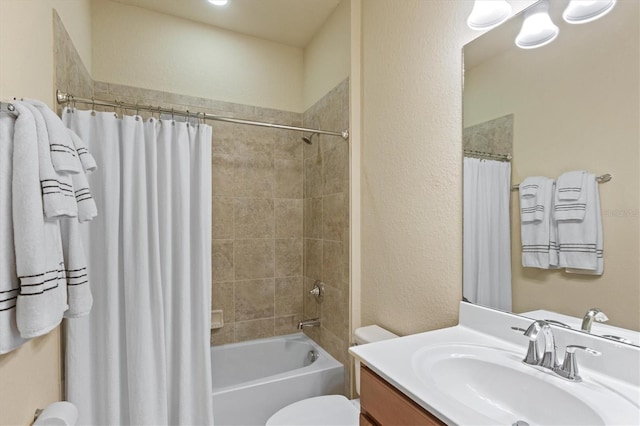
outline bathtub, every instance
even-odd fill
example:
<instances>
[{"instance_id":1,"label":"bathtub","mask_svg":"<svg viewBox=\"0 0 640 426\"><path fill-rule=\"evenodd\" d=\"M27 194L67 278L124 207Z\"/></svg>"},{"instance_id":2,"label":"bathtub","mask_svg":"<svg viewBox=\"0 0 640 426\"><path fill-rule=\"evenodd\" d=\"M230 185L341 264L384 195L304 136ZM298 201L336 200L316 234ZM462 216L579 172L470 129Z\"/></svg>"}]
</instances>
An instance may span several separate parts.
<instances>
[{"instance_id":1,"label":"bathtub","mask_svg":"<svg viewBox=\"0 0 640 426\"><path fill-rule=\"evenodd\" d=\"M214 420L214 425L264 425L270 416L284 406L309 397L343 393L344 367L312 340L302 333L211 347Z\"/></svg>"}]
</instances>

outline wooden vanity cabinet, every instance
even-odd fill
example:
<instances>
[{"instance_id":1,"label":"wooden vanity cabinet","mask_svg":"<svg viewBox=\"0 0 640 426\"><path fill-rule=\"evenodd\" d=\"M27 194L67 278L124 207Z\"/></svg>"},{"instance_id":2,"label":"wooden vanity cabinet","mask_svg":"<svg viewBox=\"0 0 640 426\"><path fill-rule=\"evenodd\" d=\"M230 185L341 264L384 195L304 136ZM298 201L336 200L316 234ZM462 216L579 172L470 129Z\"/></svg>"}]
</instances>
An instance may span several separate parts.
<instances>
[{"instance_id":1,"label":"wooden vanity cabinet","mask_svg":"<svg viewBox=\"0 0 640 426\"><path fill-rule=\"evenodd\" d=\"M361 365L360 405L361 403L360 426L383 426L396 425L400 426L435 425L445 425L445 424L414 402L367 367Z\"/></svg>"}]
</instances>

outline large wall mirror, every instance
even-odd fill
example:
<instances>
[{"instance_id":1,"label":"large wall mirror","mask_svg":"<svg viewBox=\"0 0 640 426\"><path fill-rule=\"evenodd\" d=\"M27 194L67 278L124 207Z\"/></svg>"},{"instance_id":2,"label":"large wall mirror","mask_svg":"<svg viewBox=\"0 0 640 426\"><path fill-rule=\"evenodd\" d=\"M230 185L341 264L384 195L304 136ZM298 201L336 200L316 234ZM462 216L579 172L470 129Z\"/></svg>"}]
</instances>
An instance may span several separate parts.
<instances>
[{"instance_id":1,"label":"large wall mirror","mask_svg":"<svg viewBox=\"0 0 640 426\"><path fill-rule=\"evenodd\" d=\"M465 163L465 220L487 214L470 210L467 195L473 185L475 196L500 208L491 220L504 224L509 221L506 233L490 228L471 236L465 226L465 267L463 294L470 301L532 317L534 312L543 310L581 319L589 308L600 308L609 319L605 324L640 332L640 173L640 2L633 0L619 0L612 12L597 20L579 25L568 24L561 18L569 0L551 1L549 14L559 29L559 35L551 44L535 49L520 49L513 43L523 23L523 13L481 36L464 47L464 80L463 103ZM521 230L519 192L510 188L531 176L544 176L554 179L567 171L585 170L596 175L612 174L613 180L598 185L604 244L604 273L600 275L569 273L562 269L548 270L522 266ZM496 200L484 199L483 189L467 171L468 157L482 157L486 163L494 162L508 181L495 184L507 187L508 195ZM488 289L473 289L472 280L485 269L497 269L506 271L490 277L484 284ZM507 248L501 251L483 249L482 240L506 238ZM505 293L494 302L475 301L482 291ZM469 252L474 254L473 265L469 265Z\"/></svg>"}]
</instances>

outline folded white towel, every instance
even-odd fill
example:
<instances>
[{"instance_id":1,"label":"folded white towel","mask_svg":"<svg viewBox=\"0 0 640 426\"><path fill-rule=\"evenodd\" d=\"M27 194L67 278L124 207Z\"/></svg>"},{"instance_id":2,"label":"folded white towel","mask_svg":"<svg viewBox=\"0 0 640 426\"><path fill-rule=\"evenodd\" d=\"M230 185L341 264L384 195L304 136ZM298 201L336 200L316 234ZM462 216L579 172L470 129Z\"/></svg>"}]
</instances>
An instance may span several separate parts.
<instances>
[{"instance_id":1,"label":"folded white towel","mask_svg":"<svg viewBox=\"0 0 640 426\"><path fill-rule=\"evenodd\" d=\"M94 158L87 148L83 140L72 130L72 140L74 144L75 148L84 170L88 174L93 173L97 168L97 164ZM68 127L68 119L65 119L66 114L70 114L66 108L63 112L63 123ZM73 135L77 136L74 139Z\"/></svg>"},{"instance_id":2,"label":"folded white towel","mask_svg":"<svg viewBox=\"0 0 640 426\"><path fill-rule=\"evenodd\" d=\"M567 272L601 275L604 271L603 242L603 235L602 218L600 208L599 190L596 176L590 173L586 173L585 183L582 190L585 194L586 202L586 210L583 220L565 220L557 222L559 252L559 267L567 268Z\"/></svg>"},{"instance_id":3,"label":"folded white towel","mask_svg":"<svg viewBox=\"0 0 640 426\"><path fill-rule=\"evenodd\" d=\"M535 200L535 206L541 206L537 210L542 219L530 220L521 220L522 259L522 265L525 267L532 267L544 269L548 269L553 266L551 262L550 247L550 242L551 210L553 195L553 180L543 177L537 177L536 180L538 187ZM534 214L521 210L521 219L523 215L530 216Z\"/></svg>"},{"instance_id":4,"label":"folded white towel","mask_svg":"<svg viewBox=\"0 0 640 426\"><path fill-rule=\"evenodd\" d=\"M16 309L17 298L20 287L16 272L15 264L12 213L12 159L14 124L15 119L13 115L0 113L0 355L12 351L27 341L21 337L16 322Z\"/></svg>"},{"instance_id":5,"label":"folded white towel","mask_svg":"<svg viewBox=\"0 0 640 426\"><path fill-rule=\"evenodd\" d=\"M35 100L25 100L29 103L38 108L44 118L47 128L50 144L50 152L51 158L54 168L57 172L80 173L81 169L74 160L77 156L74 145L66 128L59 117L43 102Z\"/></svg>"},{"instance_id":6,"label":"folded white towel","mask_svg":"<svg viewBox=\"0 0 640 426\"><path fill-rule=\"evenodd\" d=\"M579 191L564 193L560 191L560 187L556 187L554 199L554 217L556 221L564 221L568 220L575 221L583 221L587 207L587 195L586 190L583 189L587 183L588 173L575 172L577 173L570 181L575 182L575 177L579 175L581 176L582 180ZM577 194L577 199L562 199L561 197L575 196ZM573 187L578 189L578 186Z\"/></svg>"},{"instance_id":7,"label":"folded white towel","mask_svg":"<svg viewBox=\"0 0 640 426\"><path fill-rule=\"evenodd\" d=\"M21 283L16 306L17 326L23 338L35 337L49 332L61 322L62 314L66 308L66 284L63 273L63 265L59 225L57 221L45 221L44 217L39 174L38 147L35 121L32 114L20 114L16 119L14 127L12 166L12 211L16 272Z\"/></svg>"},{"instance_id":8,"label":"folded white towel","mask_svg":"<svg viewBox=\"0 0 640 426\"><path fill-rule=\"evenodd\" d=\"M585 171L573 171L562 174L557 180L556 189L558 194L557 198L562 201L574 201L579 199L583 187Z\"/></svg>"},{"instance_id":9,"label":"folded white towel","mask_svg":"<svg viewBox=\"0 0 640 426\"><path fill-rule=\"evenodd\" d=\"M67 298L69 307L64 316L67 318L75 318L88 315L91 309L93 301L90 287L86 260L81 238L80 226L77 220L73 219L62 219L60 222L63 247L63 251L66 268Z\"/></svg>"},{"instance_id":10,"label":"folded white towel","mask_svg":"<svg viewBox=\"0 0 640 426\"><path fill-rule=\"evenodd\" d=\"M73 189L75 195L75 199L77 203L78 215L78 221L82 222L91 220L97 216L97 208L94 200L91 194L88 182L84 171L83 169L80 173L72 175ZM76 133L69 129L68 129L71 139L79 144L82 143L79 137ZM79 163L80 161L77 156L74 160Z\"/></svg>"},{"instance_id":11,"label":"folded white towel","mask_svg":"<svg viewBox=\"0 0 640 426\"><path fill-rule=\"evenodd\" d=\"M551 205L548 201L546 192L541 187L547 184L548 178L539 176L525 178L519 187L521 220L523 223L530 222L539 222L549 215L549 210Z\"/></svg>"},{"instance_id":12,"label":"folded white towel","mask_svg":"<svg viewBox=\"0 0 640 426\"><path fill-rule=\"evenodd\" d=\"M45 217L50 219L61 217L76 217L78 210L73 190L71 175L66 173L60 173L56 172L53 166L51 158L49 137L45 121L40 110L29 103L25 102L14 102L15 109L21 114L32 114L35 121L38 146L39 174L42 191L43 203Z\"/></svg>"}]
</instances>

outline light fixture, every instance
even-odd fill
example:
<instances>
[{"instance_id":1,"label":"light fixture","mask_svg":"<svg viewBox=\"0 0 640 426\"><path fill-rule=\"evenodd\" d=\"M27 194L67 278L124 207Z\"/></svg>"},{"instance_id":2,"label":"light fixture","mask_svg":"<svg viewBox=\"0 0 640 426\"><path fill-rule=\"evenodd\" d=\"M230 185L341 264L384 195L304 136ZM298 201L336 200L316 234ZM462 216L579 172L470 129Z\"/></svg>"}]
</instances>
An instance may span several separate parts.
<instances>
[{"instance_id":1,"label":"light fixture","mask_svg":"<svg viewBox=\"0 0 640 426\"><path fill-rule=\"evenodd\" d=\"M540 47L550 43L558 36L559 30L557 26L552 21L549 15L549 4L548 0L541 0L529 9L524 12L524 21L520 31L515 41L517 46L524 49L531 49Z\"/></svg>"},{"instance_id":2,"label":"light fixture","mask_svg":"<svg viewBox=\"0 0 640 426\"><path fill-rule=\"evenodd\" d=\"M510 4L505 0L475 0L475 1L472 11L467 20L467 23L470 28L474 30L487 30L499 25L509 18L512 9Z\"/></svg>"},{"instance_id":3,"label":"light fixture","mask_svg":"<svg viewBox=\"0 0 640 426\"><path fill-rule=\"evenodd\" d=\"M564 11L562 16L567 23L574 24L581 24L593 21L605 15L613 9L616 3L616 0L572 0Z\"/></svg>"},{"instance_id":4,"label":"light fixture","mask_svg":"<svg viewBox=\"0 0 640 426\"><path fill-rule=\"evenodd\" d=\"M208 0L208 2L216 6L223 6L227 4L228 2L228 0Z\"/></svg>"}]
</instances>

